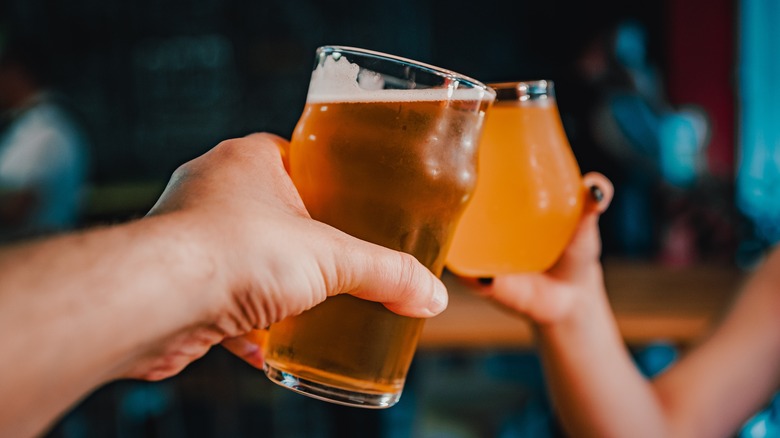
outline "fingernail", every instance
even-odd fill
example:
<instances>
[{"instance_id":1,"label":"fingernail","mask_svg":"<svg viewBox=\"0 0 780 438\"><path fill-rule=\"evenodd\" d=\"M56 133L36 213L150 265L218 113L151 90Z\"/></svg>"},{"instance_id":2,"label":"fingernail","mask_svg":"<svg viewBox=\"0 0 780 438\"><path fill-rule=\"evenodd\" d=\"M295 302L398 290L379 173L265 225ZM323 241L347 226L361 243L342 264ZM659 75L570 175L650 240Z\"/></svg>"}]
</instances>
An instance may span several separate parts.
<instances>
[{"instance_id":1,"label":"fingernail","mask_svg":"<svg viewBox=\"0 0 780 438\"><path fill-rule=\"evenodd\" d=\"M428 309L433 315L439 314L446 309L448 302L448 295L445 287L441 284L437 286L433 295L431 304Z\"/></svg>"},{"instance_id":2,"label":"fingernail","mask_svg":"<svg viewBox=\"0 0 780 438\"><path fill-rule=\"evenodd\" d=\"M479 284L483 285L484 286L489 286L493 284L494 279L491 277L479 277L477 280Z\"/></svg>"},{"instance_id":3,"label":"fingernail","mask_svg":"<svg viewBox=\"0 0 780 438\"><path fill-rule=\"evenodd\" d=\"M591 195L593 198L597 203L602 201L604 197L603 191L597 186L596 187L595 185L590 187L590 191Z\"/></svg>"}]
</instances>

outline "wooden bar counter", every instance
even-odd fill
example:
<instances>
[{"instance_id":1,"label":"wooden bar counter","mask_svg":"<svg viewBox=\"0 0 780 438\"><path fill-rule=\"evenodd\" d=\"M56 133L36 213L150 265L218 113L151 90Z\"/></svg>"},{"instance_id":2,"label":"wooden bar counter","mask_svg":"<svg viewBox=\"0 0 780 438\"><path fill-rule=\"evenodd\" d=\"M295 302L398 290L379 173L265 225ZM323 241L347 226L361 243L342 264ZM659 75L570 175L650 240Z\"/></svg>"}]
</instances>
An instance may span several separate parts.
<instances>
[{"instance_id":1,"label":"wooden bar counter","mask_svg":"<svg viewBox=\"0 0 780 438\"><path fill-rule=\"evenodd\" d=\"M613 260L604 262L605 280L611 304L624 338L629 345L640 345L660 339L684 346L694 343L716 323L729 306L746 274L734 267L709 265L680 268L665 267L648 262L634 262ZM442 277L450 293L449 307L442 314L427 321L420 342L420 349L462 348L532 348L533 334L530 324L524 319L492 303L476 294L451 274L447 273Z\"/></svg>"},{"instance_id":2,"label":"wooden bar counter","mask_svg":"<svg viewBox=\"0 0 780 438\"><path fill-rule=\"evenodd\" d=\"M713 325L728 306L745 275L734 267L709 265L680 268L671 268L648 262L633 262L621 260L607 260L604 264L606 286L619 326L627 343L637 345L660 339L683 345L693 343ZM445 274L443 279L450 293L449 307L442 314L427 321L420 342L420 348L529 348L533 346L533 335L530 324L519 316L502 309L472 292L469 287L450 274ZM120 183L93 188L89 193L87 215L94 222L101 223L107 218L112 219L142 216L153 205L165 186L165 181Z\"/></svg>"}]
</instances>

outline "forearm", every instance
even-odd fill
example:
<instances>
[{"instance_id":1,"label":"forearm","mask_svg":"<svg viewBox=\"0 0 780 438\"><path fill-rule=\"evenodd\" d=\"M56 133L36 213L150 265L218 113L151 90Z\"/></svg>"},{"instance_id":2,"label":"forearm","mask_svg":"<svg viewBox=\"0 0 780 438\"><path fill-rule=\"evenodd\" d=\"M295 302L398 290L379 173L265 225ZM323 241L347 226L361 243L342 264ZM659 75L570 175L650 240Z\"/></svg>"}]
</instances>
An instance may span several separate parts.
<instances>
[{"instance_id":1,"label":"forearm","mask_svg":"<svg viewBox=\"0 0 780 438\"><path fill-rule=\"evenodd\" d=\"M540 353L554 403L560 419L572 437L669 437L662 407L651 386L635 367L622 340L605 294L601 292L598 297L591 297L576 307L572 316L564 321L537 326Z\"/></svg>"},{"instance_id":2,"label":"forearm","mask_svg":"<svg viewBox=\"0 0 780 438\"><path fill-rule=\"evenodd\" d=\"M638 437L718 437L729 436L767 401L780 384L780 319L777 315L780 304L780 251L776 250L745 286L739 298L723 322L710 337L650 383L638 373L622 341L605 295L591 296L574 306L573 315L561 321L538 327L540 351L554 401L562 421L572 436L617 437L627 436Z\"/></svg>"},{"instance_id":3,"label":"forearm","mask_svg":"<svg viewBox=\"0 0 780 438\"><path fill-rule=\"evenodd\" d=\"M780 384L780 272L780 251L776 250L762 267L747 282L726 317L705 341L654 381L654 387L670 412L674 412L676 428L701 437L720 437L733 435L746 420L768 402Z\"/></svg>"},{"instance_id":4,"label":"forearm","mask_svg":"<svg viewBox=\"0 0 780 438\"><path fill-rule=\"evenodd\" d=\"M209 319L208 301L202 298L216 291L221 280L209 256L187 231L186 221L172 222L173 217L161 216L125 225L66 236L48 241L15 247L0 252L0 332L4 333L0 358L0 391L3 408L0 412L0 436L27 435L38 432L50 419L86 393L103 383L125 375L142 356L162 347L163 341L188 331L195 331ZM211 302L216 310L219 300L216 296ZM201 294L198 300L186 298Z\"/></svg>"}]
</instances>

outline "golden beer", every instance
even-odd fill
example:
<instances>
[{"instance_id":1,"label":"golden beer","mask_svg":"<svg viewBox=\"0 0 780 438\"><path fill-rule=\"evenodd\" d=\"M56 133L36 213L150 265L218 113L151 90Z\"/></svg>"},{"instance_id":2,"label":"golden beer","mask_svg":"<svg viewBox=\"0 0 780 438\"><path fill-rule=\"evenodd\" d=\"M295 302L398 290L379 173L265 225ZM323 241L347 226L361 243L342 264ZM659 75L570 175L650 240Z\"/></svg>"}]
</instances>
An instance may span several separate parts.
<instances>
[{"instance_id":1,"label":"golden beer","mask_svg":"<svg viewBox=\"0 0 780 438\"><path fill-rule=\"evenodd\" d=\"M533 81L490 84L499 94L486 120L480 148L479 179L475 192L459 223L448 255L447 266L453 273L465 277L486 277L519 272L539 272L549 269L558 259L570 241L579 223L585 199L585 192L579 167L566 137L554 95L552 81Z\"/></svg>"},{"instance_id":2,"label":"golden beer","mask_svg":"<svg viewBox=\"0 0 780 438\"><path fill-rule=\"evenodd\" d=\"M454 228L475 186L477 143L485 112L493 97L487 89L363 90L359 93L344 91L339 95L329 86L324 94L313 79L306 106L292 137L288 161L290 174L311 216L361 239L411 254L437 275L441 273ZM266 367L283 379L293 377L299 391L340 403L371 407L387 407L398 401L424 320L400 316L385 309L383 305L347 296L337 296L296 317L289 318L271 326L265 353Z\"/></svg>"}]
</instances>

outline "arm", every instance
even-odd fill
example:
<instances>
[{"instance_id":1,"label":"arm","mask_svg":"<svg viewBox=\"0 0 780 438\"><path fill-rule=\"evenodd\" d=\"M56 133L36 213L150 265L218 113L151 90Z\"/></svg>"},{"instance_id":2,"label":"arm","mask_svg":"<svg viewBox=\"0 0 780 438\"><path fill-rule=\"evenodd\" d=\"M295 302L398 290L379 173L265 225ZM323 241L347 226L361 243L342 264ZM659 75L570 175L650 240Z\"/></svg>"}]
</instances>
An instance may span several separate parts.
<instances>
[{"instance_id":1,"label":"arm","mask_svg":"<svg viewBox=\"0 0 780 438\"><path fill-rule=\"evenodd\" d=\"M780 384L780 247L771 253L760 268L747 281L730 311L711 336L667 372L661 375L653 382L653 386L680 436L687 431L689 436L694 432L699 436L726 436L735 432L739 426L767 402Z\"/></svg>"},{"instance_id":2,"label":"arm","mask_svg":"<svg viewBox=\"0 0 780 438\"><path fill-rule=\"evenodd\" d=\"M219 307L218 297L208 292L224 286L223 281L216 273L215 261L196 240L197 235L176 226L172 217L141 221L123 226L93 231L3 250L0 254L0 332L4 333L0 358L0 395L3 407L0 411L0 436L27 436L37 433L68 406L101 384L129 374L135 363L164 347L162 340L197 330L205 344L216 342L218 334L204 323L208 307ZM187 299L188 295L201 296L211 302L203 303Z\"/></svg>"},{"instance_id":3,"label":"arm","mask_svg":"<svg viewBox=\"0 0 780 438\"><path fill-rule=\"evenodd\" d=\"M38 433L67 407L103 383L125 377L154 380L173 375L217 343L306 310L333 294L346 293L385 303L389 309L409 316L424 317L439 313L446 305L446 292L439 280L410 256L357 240L309 217L282 166L276 144L284 140L268 135L257 135L225 142L179 169L148 217L131 223L64 236L0 250L0 366L0 436L26 436Z\"/></svg>"},{"instance_id":4,"label":"arm","mask_svg":"<svg viewBox=\"0 0 780 438\"><path fill-rule=\"evenodd\" d=\"M599 186L605 198L598 204L592 200L587 202L581 223L571 243L555 266L545 273L519 274L496 277L491 287L484 289L484 293L501 304L530 318L536 330L540 354L553 401L563 425L572 436L613 437L633 436L668 437L661 412L652 389L633 364L623 343L607 299L600 262L600 239L598 233L598 215L607 208L614 190L608 180L597 174L589 174L585 176L586 186Z\"/></svg>"},{"instance_id":5,"label":"arm","mask_svg":"<svg viewBox=\"0 0 780 438\"><path fill-rule=\"evenodd\" d=\"M499 277L485 292L504 305L529 317L537 329L540 353L555 406L566 429L574 436L613 437L649 437L728 436L766 401L780 382L780 329L777 315L780 310L780 273L780 253L775 253L747 285L731 312L714 334L655 380L649 382L636 369L620 335L604 289L601 267L598 260L600 249L596 217L608 202L603 202L598 206L591 204L572 243L555 267L546 273ZM611 198L611 186L590 176L591 182L606 188L607 201Z\"/></svg>"}]
</instances>

